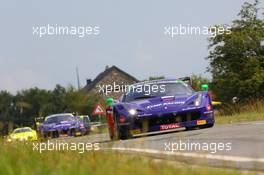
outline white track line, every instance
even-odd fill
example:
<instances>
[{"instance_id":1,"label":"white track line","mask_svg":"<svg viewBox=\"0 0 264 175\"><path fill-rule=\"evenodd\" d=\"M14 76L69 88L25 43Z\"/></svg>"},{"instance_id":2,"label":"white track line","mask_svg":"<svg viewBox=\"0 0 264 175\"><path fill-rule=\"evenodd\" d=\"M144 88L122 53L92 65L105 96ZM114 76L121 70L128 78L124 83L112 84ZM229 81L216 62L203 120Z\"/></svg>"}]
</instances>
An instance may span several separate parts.
<instances>
[{"instance_id":1,"label":"white track line","mask_svg":"<svg viewBox=\"0 0 264 175\"><path fill-rule=\"evenodd\" d=\"M160 154L174 156L181 156L186 157L199 158L215 160L229 161L236 162L251 162L264 163L264 158L254 158L235 156L217 155L210 154L194 153L188 153L176 152L162 151L151 149L130 148L115 147L109 149L112 149L110 150L125 151L136 152L141 153L156 154Z\"/></svg>"}]
</instances>

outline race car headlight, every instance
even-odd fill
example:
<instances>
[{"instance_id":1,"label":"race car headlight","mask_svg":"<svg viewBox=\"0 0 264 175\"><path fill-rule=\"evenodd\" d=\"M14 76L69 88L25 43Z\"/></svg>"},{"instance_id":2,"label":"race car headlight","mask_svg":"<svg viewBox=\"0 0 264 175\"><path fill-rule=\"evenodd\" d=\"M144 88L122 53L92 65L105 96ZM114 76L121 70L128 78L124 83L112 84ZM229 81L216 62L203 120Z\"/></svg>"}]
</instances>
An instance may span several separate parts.
<instances>
[{"instance_id":1,"label":"race car headlight","mask_svg":"<svg viewBox=\"0 0 264 175\"><path fill-rule=\"evenodd\" d=\"M200 106L202 99L202 95L200 93L198 96L194 101L194 105L196 106Z\"/></svg>"},{"instance_id":2,"label":"race car headlight","mask_svg":"<svg viewBox=\"0 0 264 175\"><path fill-rule=\"evenodd\" d=\"M128 111L130 115L136 115L137 114L137 110L135 109L131 109Z\"/></svg>"}]
</instances>

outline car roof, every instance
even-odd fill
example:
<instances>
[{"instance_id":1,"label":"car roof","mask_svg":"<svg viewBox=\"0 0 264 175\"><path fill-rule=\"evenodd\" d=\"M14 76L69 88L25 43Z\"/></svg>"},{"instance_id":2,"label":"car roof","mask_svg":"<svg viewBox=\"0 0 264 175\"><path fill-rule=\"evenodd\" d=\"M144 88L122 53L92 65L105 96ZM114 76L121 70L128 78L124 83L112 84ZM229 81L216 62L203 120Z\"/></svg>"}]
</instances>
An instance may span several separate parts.
<instances>
[{"instance_id":1,"label":"car roof","mask_svg":"<svg viewBox=\"0 0 264 175\"><path fill-rule=\"evenodd\" d=\"M148 84L155 84L170 83L185 83L185 82L179 79L159 79L157 80L149 80L133 84L130 86L134 86Z\"/></svg>"},{"instance_id":2,"label":"car roof","mask_svg":"<svg viewBox=\"0 0 264 175\"><path fill-rule=\"evenodd\" d=\"M45 120L47 120L49 118L61 116L65 116L66 115L74 117L75 116L71 113L62 113L58 114L53 114L46 117Z\"/></svg>"},{"instance_id":3,"label":"car roof","mask_svg":"<svg viewBox=\"0 0 264 175\"><path fill-rule=\"evenodd\" d=\"M24 129L30 129L31 131L31 128L29 127L20 127L22 128L17 128L13 131Z\"/></svg>"}]
</instances>

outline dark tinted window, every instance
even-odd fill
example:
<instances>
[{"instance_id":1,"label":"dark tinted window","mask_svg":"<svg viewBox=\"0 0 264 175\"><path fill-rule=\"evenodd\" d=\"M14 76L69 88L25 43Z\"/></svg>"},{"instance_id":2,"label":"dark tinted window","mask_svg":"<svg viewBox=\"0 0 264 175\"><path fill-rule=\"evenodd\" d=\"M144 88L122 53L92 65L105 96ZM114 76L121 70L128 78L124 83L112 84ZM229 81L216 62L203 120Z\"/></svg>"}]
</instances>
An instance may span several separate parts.
<instances>
[{"instance_id":1,"label":"dark tinted window","mask_svg":"<svg viewBox=\"0 0 264 175\"><path fill-rule=\"evenodd\" d=\"M144 85L146 84L140 85L139 85L130 90L131 91L126 94L125 94L123 98L123 102L128 102L132 101L146 98L150 98L166 96L186 95L189 95L193 93L194 92L192 88L187 84L183 82L173 82L175 83L169 82L171 83L163 83Z\"/></svg>"},{"instance_id":2,"label":"dark tinted window","mask_svg":"<svg viewBox=\"0 0 264 175\"><path fill-rule=\"evenodd\" d=\"M74 121L74 117L70 115L61 115L57 116L54 116L49 118L44 122L47 123L59 123L65 121Z\"/></svg>"},{"instance_id":3,"label":"dark tinted window","mask_svg":"<svg viewBox=\"0 0 264 175\"><path fill-rule=\"evenodd\" d=\"M13 132L15 133L19 133L28 132L32 131L28 128L20 128L22 129L18 129Z\"/></svg>"}]
</instances>

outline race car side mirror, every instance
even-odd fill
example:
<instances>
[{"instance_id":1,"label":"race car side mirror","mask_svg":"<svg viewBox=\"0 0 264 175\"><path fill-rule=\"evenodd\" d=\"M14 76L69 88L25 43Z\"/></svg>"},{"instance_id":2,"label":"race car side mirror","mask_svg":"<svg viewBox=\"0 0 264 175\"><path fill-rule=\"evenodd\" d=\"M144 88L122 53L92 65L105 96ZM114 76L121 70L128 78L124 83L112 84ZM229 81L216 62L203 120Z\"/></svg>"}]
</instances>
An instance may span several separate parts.
<instances>
[{"instance_id":1,"label":"race car side mirror","mask_svg":"<svg viewBox=\"0 0 264 175\"><path fill-rule=\"evenodd\" d=\"M203 91L208 91L209 89L209 88L208 84L203 84L202 83L201 88Z\"/></svg>"},{"instance_id":2,"label":"race car side mirror","mask_svg":"<svg viewBox=\"0 0 264 175\"><path fill-rule=\"evenodd\" d=\"M112 105L114 101L113 98L107 98L107 105Z\"/></svg>"}]
</instances>

